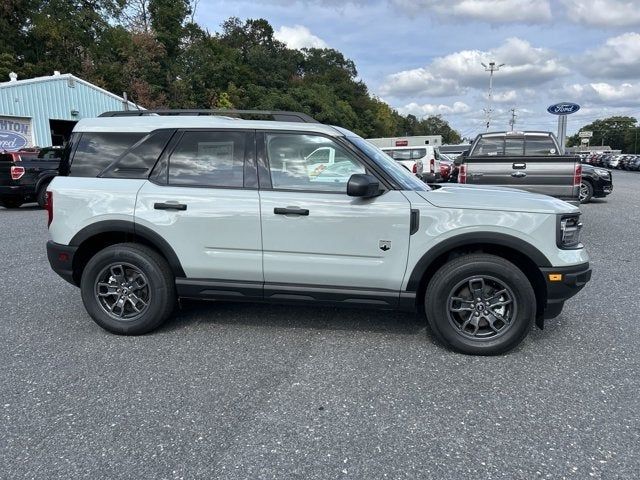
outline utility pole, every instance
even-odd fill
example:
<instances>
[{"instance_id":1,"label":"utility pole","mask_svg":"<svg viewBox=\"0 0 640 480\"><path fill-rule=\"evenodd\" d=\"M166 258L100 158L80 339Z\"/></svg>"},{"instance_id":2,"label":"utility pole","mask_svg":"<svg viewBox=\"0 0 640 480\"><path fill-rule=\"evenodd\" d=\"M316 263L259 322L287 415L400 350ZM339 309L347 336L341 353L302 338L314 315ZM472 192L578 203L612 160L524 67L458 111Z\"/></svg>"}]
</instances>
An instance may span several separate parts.
<instances>
[{"instance_id":1,"label":"utility pole","mask_svg":"<svg viewBox=\"0 0 640 480\"><path fill-rule=\"evenodd\" d=\"M488 131L490 126L492 111L492 88L493 76L494 72L500 71L498 70L506 64L495 65L497 64L494 60L487 65L484 63L480 63L490 74L489 79L488 102L488 106L485 110L486 120L486 130Z\"/></svg>"},{"instance_id":2,"label":"utility pole","mask_svg":"<svg viewBox=\"0 0 640 480\"><path fill-rule=\"evenodd\" d=\"M514 131L514 126L516 122L516 117L517 117L515 108L513 108L509 111L511 111L511 118L509 122L510 128L511 126L511 131Z\"/></svg>"}]
</instances>

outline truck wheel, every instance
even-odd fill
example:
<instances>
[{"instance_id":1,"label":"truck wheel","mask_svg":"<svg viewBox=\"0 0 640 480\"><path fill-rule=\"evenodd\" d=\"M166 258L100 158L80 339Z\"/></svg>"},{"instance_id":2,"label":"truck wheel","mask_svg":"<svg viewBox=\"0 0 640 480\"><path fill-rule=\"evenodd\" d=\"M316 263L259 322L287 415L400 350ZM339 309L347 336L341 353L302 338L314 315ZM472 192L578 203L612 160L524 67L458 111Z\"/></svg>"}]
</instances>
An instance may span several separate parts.
<instances>
[{"instance_id":1,"label":"truck wheel","mask_svg":"<svg viewBox=\"0 0 640 480\"><path fill-rule=\"evenodd\" d=\"M470 254L451 260L439 269L428 284L425 299L425 309L430 327L437 338L453 349L465 354L492 355L504 353L514 348L526 337L532 326L535 317L536 307L535 295L531 285L521 270L512 263L500 257L487 254Z\"/></svg>"},{"instance_id":2,"label":"truck wheel","mask_svg":"<svg viewBox=\"0 0 640 480\"><path fill-rule=\"evenodd\" d=\"M589 203L593 195L594 191L593 187L589 181L583 180L580 185L579 198L579 203L584 204Z\"/></svg>"},{"instance_id":3,"label":"truck wheel","mask_svg":"<svg viewBox=\"0 0 640 480\"><path fill-rule=\"evenodd\" d=\"M23 203L24 202L20 199L6 198L8 199L0 199L0 206L2 206L8 209L10 209L19 208Z\"/></svg>"},{"instance_id":4,"label":"truck wheel","mask_svg":"<svg viewBox=\"0 0 640 480\"><path fill-rule=\"evenodd\" d=\"M81 294L86 310L96 323L112 333L128 335L144 334L157 328L171 315L176 303L175 283L171 269L163 257L148 247L131 243L124 243L106 247L91 258L83 272L81 280Z\"/></svg>"},{"instance_id":5,"label":"truck wheel","mask_svg":"<svg viewBox=\"0 0 640 480\"><path fill-rule=\"evenodd\" d=\"M36 195L36 200L38 204L41 208L45 208L46 198L46 194L47 188L49 184L48 183L42 186L41 186Z\"/></svg>"}]
</instances>

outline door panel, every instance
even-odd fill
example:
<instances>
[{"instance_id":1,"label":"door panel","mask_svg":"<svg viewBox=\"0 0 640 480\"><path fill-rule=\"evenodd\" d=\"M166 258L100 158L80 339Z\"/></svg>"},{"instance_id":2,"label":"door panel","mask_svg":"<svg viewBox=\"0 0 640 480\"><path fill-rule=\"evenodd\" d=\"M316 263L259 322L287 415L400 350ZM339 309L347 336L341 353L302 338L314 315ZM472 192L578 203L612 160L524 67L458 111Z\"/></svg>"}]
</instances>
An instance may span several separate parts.
<instances>
[{"instance_id":1,"label":"door panel","mask_svg":"<svg viewBox=\"0 0 640 480\"><path fill-rule=\"evenodd\" d=\"M354 198L338 193L320 193L273 191L260 191L264 256L264 275L266 283L277 283L338 286L374 289L390 289L399 291L406 266L410 233L410 204L400 191L389 191L378 197L367 199ZM308 211L308 215L285 215L273 213L275 208L295 207Z\"/></svg>"},{"instance_id":2,"label":"door panel","mask_svg":"<svg viewBox=\"0 0 640 480\"><path fill-rule=\"evenodd\" d=\"M160 186L147 181L138 193L135 214L136 222L157 232L171 245L180 260L187 277L231 280L262 281L260 216L258 192L254 190L176 187L172 186ZM175 202L186 206L186 210L168 210L155 208L156 203L163 204L168 202Z\"/></svg>"}]
</instances>

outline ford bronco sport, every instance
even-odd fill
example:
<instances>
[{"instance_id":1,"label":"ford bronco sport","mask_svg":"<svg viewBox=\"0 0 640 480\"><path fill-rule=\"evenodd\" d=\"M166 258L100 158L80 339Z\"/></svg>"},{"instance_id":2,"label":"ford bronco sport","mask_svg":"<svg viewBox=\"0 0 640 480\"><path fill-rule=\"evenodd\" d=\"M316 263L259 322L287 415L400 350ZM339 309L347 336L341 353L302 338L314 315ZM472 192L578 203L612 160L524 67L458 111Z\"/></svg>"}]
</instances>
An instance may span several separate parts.
<instances>
[{"instance_id":1,"label":"ford bronco sport","mask_svg":"<svg viewBox=\"0 0 640 480\"><path fill-rule=\"evenodd\" d=\"M157 328L171 315L178 297L207 299L357 306L423 311L434 335L454 350L474 354L499 354L518 345L533 325L560 314L564 301L579 291L591 277L587 254L580 241L580 214L577 208L552 197L504 188L449 185L431 189L370 143L342 128L320 124L305 115L290 112L220 111L109 112L96 119L83 119L76 125L57 178L49 185L47 206L51 239L47 245L49 263L61 277L79 287L88 314L102 327L117 334L142 334ZM318 169L318 149L329 150L332 161ZM273 120L255 120L260 114Z\"/></svg>"}]
</instances>

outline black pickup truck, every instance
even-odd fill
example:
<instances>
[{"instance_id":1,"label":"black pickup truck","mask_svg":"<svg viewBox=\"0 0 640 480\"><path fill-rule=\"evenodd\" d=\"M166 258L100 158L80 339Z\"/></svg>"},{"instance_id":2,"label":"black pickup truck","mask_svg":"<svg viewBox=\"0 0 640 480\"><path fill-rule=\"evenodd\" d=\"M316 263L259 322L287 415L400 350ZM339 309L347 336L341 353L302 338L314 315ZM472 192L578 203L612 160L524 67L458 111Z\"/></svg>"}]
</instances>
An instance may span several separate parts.
<instances>
[{"instance_id":1,"label":"black pickup truck","mask_svg":"<svg viewBox=\"0 0 640 480\"><path fill-rule=\"evenodd\" d=\"M44 206L47 185L57 175L63 148L49 147L38 151L26 150L14 152L0 152L0 206L7 208L18 208L24 203L36 201L40 206Z\"/></svg>"},{"instance_id":2,"label":"black pickup truck","mask_svg":"<svg viewBox=\"0 0 640 480\"><path fill-rule=\"evenodd\" d=\"M578 205L581 180L581 165L578 155L562 155L554 134L547 132L526 131L528 132L503 132L485 133L478 135L469 150L456 159L457 169L457 181L460 183L505 186L553 196Z\"/></svg>"}]
</instances>

